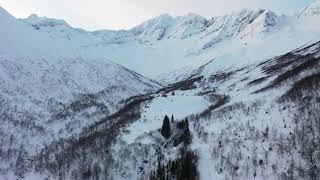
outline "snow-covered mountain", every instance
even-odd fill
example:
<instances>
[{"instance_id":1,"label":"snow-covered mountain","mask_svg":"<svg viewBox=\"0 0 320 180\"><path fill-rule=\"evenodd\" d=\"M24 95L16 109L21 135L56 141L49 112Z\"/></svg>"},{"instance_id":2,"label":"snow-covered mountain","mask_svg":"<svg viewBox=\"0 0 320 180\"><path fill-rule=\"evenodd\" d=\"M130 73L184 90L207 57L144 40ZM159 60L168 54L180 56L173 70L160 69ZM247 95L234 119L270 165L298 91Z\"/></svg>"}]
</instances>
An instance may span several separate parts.
<instances>
[{"instance_id":1,"label":"snow-covered mountain","mask_svg":"<svg viewBox=\"0 0 320 180\"><path fill-rule=\"evenodd\" d=\"M298 13L298 17L301 18L309 17L312 16L310 17L319 16L320 14L320 2L319 0L315 0L315 2L314 2L308 6L304 8L301 12Z\"/></svg>"},{"instance_id":2,"label":"snow-covered mountain","mask_svg":"<svg viewBox=\"0 0 320 180\"><path fill-rule=\"evenodd\" d=\"M147 21L135 27L130 30L137 36L140 41L147 42L156 40L158 41L164 39L172 39L174 38L183 39L199 33L205 29L208 22L206 19L198 15L190 13L184 16L180 16L175 18L167 14L162 15L153 19Z\"/></svg>"},{"instance_id":3,"label":"snow-covered mountain","mask_svg":"<svg viewBox=\"0 0 320 180\"><path fill-rule=\"evenodd\" d=\"M317 169L320 165L320 160L317 154L319 150L318 134L313 132L317 131L319 102L317 102L319 84L320 52L320 42L298 48L294 51L269 59L259 60L249 65L218 71L212 69L215 62L213 61L200 69L188 79L171 87L169 91L164 90L168 98L157 96L147 106L143 106L144 116L140 119L124 128L112 150L112 159L116 165L109 168L116 179L135 179L153 177L179 177L180 168L186 168L190 179L203 179L207 180L216 179L317 179L318 175ZM187 117L189 121L189 130L193 136L191 144L186 147L184 143L177 140L181 132L177 127ZM171 122L172 134L169 139L165 139L158 130L163 128L162 121L164 114L173 115L175 120ZM184 153L188 150L196 152L199 157L195 160ZM195 173L192 165L186 162L197 164ZM178 163L187 160L181 167ZM174 145L177 141L182 144ZM198 113L192 112L197 109ZM158 114L159 109L162 113Z\"/></svg>"},{"instance_id":4,"label":"snow-covered mountain","mask_svg":"<svg viewBox=\"0 0 320 180\"><path fill-rule=\"evenodd\" d=\"M173 17L167 14L151 19L131 29L118 31L105 30L90 32L80 29L72 27L62 20L58 20L50 18L40 17L33 15L25 19L20 20L38 31L46 34L53 39L68 41L66 49L71 48L73 52L85 58L106 58L111 59L131 69L149 77L166 81L173 81L179 79L177 76L172 76L168 79L167 73L180 71L180 69L189 72L213 59L224 58L235 52L234 48L241 49L241 57L245 54L251 54L255 53L254 60L270 57L283 53L309 42L319 36L319 27L316 25L317 19L306 17L302 21L299 15L293 16L278 15L270 10L261 9L259 10L246 10L219 17L214 17L207 19L195 14L188 14L184 16ZM256 53L256 45L265 47L259 47L259 49L276 49L276 51L272 51L261 53ZM312 9L316 9L318 1L311 5ZM311 28L314 29L312 33L307 33ZM144 66L136 65L138 64L144 64ZM275 48L278 43L279 47Z\"/></svg>"},{"instance_id":5,"label":"snow-covered mountain","mask_svg":"<svg viewBox=\"0 0 320 180\"><path fill-rule=\"evenodd\" d=\"M81 29L73 28L63 20L41 17L34 14L25 19L20 20L30 25L36 29L50 34L50 37L55 39L59 38L73 40L72 36L76 39L80 34L88 36L87 38L94 38L89 36L103 33L110 37L103 40L109 41L113 38L131 37L126 41L134 39L143 43L163 40L166 39L184 39L201 33L206 36L213 34L222 40L228 38L239 35L242 37L248 35L253 35L256 33L270 31L271 27L279 24L279 19L277 15L271 11L262 9L257 11L249 10L245 10L221 17L213 17L212 19L208 20L198 15L190 13L184 16L173 17L168 14L164 14L143 23L127 31L120 31L127 35L120 35L112 31L105 31L87 32ZM108 43L117 43L112 41Z\"/></svg>"},{"instance_id":6,"label":"snow-covered mountain","mask_svg":"<svg viewBox=\"0 0 320 180\"><path fill-rule=\"evenodd\" d=\"M33 155L43 148L45 144L49 144L61 138L77 137L83 130L120 110L127 102L128 98L157 91L162 85L122 66L105 59L87 59L76 57L74 52L68 46L68 42L62 39L52 39L45 33L36 30L14 18L4 10L0 9L1 34L0 53L0 113L1 125L0 129L1 137L1 152L16 152L21 149L28 154ZM45 19L36 22L45 27L58 25L67 26L62 20L55 23ZM8 172L16 159L8 159L7 163L1 163L1 172ZM38 19L34 15L30 19ZM1 154L1 162L5 161ZM0 179L4 179L2 174Z\"/></svg>"},{"instance_id":7,"label":"snow-covered mountain","mask_svg":"<svg viewBox=\"0 0 320 180\"><path fill-rule=\"evenodd\" d=\"M3 25L0 35L2 40L0 44L1 48L1 80L5 83L10 83L6 87L14 87L19 92L25 92L29 89L27 97L34 97L38 95L39 99L46 100L53 98L59 101L67 102L71 100L76 94L95 93L119 85L124 91L133 92L126 96L120 98L123 99L137 93L144 93L149 91L156 87L160 87L157 83L119 65L106 59L87 59L83 58L70 48L68 42L61 39L57 40L47 36L48 33L40 32L21 22L9 14L4 9L0 9L0 20ZM31 15L28 19L29 23L38 27L49 27L51 28L61 26L75 30L62 20L58 20L45 18L40 18L35 15ZM132 88L125 84L131 81L139 86ZM11 94L10 89L1 89Z\"/></svg>"},{"instance_id":8,"label":"snow-covered mountain","mask_svg":"<svg viewBox=\"0 0 320 180\"><path fill-rule=\"evenodd\" d=\"M192 13L183 16L173 17L167 14L151 19L131 29L118 31L104 30L91 32L71 26L63 20L32 15L25 19L16 19L3 9L0 10L0 102L0 179L133 179L237 179L318 179L320 165L319 150L319 85L320 29L318 25L320 1L315 1L294 16L279 15L269 10L246 10L208 19ZM160 80L165 86L140 74Z\"/></svg>"},{"instance_id":9,"label":"snow-covered mountain","mask_svg":"<svg viewBox=\"0 0 320 180\"><path fill-rule=\"evenodd\" d=\"M39 59L31 58L16 58L8 56L0 56L0 78L1 116L5 121L3 122L2 131L14 137L27 147L34 146L42 146L44 142L48 143L62 137L69 137L79 134L83 128L87 127L99 121L104 117L114 113L123 107L126 99L133 96L154 92L161 87L159 84L121 66L107 61L103 62L78 58L74 59L63 59L43 58ZM28 139L15 137L18 131L29 133L28 127L20 127L20 124L34 124L41 129L41 133L33 129L30 132L34 130L34 137ZM42 140L37 142L31 140L40 136L44 136ZM13 131L6 132L7 127Z\"/></svg>"},{"instance_id":10,"label":"snow-covered mountain","mask_svg":"<svg viewBox=\"0 0 320 180\"><path fill-rule=\"evenodd\" d=\"M200 68L197 72L187 79L163 88L159 92L138 97L131 106L114 117L113 121L118 122L112 125L106 123L98 124L90 131L81 134L81 138L77 139L61 140L49 145L35 156L35 171L27 170L25 177L35 177L55 179L59 178L66 179L143 179L167 177L174 179L203 179L207 180L216 179L316 179L318 175L317 169L320 164L320 160L317 154L319 150L318 117L319 103L318 98L320 58L320 42L309 44L287 53L270 59L258 60L250 65L218 71L213 70L214 61ZM164 115L174 115L170 119L170 136L166 139L162 133Z\"/></svg>"},{"instance_id":11,"label":"snow-covered mountain","mask_svg":"<svg viewBox=\"0 0 320 180\"><path fill-rule=\"evenodd\" d=\"M65 55L72 54L73 50L70 48L67 49L62 46L64 42L63 40L57 41L50 38L44 33L35 31L34 29L27 25L19 21L2 8L0 8L0 20L2 25L0 30L1 36L0 51L2 55L5 54L18 56L23 57L28 56L32 57L37 56L56 56L57 52L61 52L61 55ZM48 48L47 43L50 42L50 48Z\"/></svg>"}]
</instances>

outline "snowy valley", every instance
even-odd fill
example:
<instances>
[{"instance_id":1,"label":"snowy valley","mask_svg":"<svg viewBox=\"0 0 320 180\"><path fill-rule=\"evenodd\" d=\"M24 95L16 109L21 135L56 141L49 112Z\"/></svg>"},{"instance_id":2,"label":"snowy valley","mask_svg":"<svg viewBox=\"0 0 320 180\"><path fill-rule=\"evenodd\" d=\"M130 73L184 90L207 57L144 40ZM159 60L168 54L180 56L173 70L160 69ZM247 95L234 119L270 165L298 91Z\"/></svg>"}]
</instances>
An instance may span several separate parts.
<instances>
[{"instance_id":1,"label":"snowy valley","mask_svg":"<svg viewBox=\"0 0 320 180\"><path fill-rule=\"evenodd\" d=\"M247 10L209 19L191 13L184 16L173 17L165 14L145 22L129 30L103 30L91 32L71 26L63 20L32 15L24 19L16 19L5 10L0 8L0 78L0 179L42 179L138 180L142 179L161 180L264 179L318 179L320 175L320 98L320 1L315 1L294 16L279 15L269 10Z\"/></svg>"}]
</instances>

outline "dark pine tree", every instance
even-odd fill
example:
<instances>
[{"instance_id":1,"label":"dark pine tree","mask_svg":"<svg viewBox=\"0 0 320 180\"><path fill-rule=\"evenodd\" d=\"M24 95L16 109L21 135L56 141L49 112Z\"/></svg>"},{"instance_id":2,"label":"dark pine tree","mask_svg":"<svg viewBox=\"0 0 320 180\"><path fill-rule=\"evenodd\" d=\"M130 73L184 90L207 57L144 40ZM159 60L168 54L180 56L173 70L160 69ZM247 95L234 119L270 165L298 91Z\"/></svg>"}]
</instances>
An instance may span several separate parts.
<instances>
[{"instance_id":1,"label":"dark pine tree","mask_svg":"<svg viewBox=\"0 0 320 180\"><path fill-rule=\"evenodd\" d=\"M171 119L171 123L174 123L174 117L172 113Z\"/></svg>"},{"instance_id":2,"label":"dark pine tree","mask_svg":"<svg viewBox=\"0 0 320 180\"><path fill-rule=\"evenodd\" d=\"M171 136L170 121L169 117L167 115L164 117L163 124L161 130L161 134L167 139Z\"/></svg>"}]
</instances>

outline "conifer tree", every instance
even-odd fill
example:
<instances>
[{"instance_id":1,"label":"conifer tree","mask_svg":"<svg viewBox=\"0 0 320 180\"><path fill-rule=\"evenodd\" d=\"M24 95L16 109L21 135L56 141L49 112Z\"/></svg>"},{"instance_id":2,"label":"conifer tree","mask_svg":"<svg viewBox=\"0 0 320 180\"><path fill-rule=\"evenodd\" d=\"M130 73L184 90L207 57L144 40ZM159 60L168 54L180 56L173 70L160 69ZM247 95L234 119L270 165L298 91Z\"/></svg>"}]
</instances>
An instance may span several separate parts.
<instances>
[{"instance_id":1,"label":"conifer tree","mask_svg":"<svg viewBox=\"0 0 320 180\"><path fill-rule=\"evenodd\" d=\"M167 115L164 117L163 124L161 129L161 133L167 140L171 135L170 120L168 116Z\"/></svg>"}]
</instances>

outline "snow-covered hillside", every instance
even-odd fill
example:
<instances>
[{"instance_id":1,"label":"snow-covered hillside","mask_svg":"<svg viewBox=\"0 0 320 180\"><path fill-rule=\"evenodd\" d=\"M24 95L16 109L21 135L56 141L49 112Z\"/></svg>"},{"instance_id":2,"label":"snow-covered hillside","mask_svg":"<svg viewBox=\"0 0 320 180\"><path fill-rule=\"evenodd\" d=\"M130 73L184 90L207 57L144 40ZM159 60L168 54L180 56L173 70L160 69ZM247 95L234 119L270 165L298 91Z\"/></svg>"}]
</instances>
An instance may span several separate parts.
<instances>
[{"instance_id":1,"label":"snow-covered hillside","mask_svg":"<svg viewBox=\"0 0 320 180\"><path fill-rule=\"evenodd\" d=\"M298 17L300 18L311 17L309 16L313 17L311 16L315 17L320 15L320 2L319 0L315 0L315 2L306 7L300 12L298 13Z\"/></svg>"},{"instance_id":2,"label":"snow-covered hillside","mask_svg":"<svg viewBox=\"0 0 320 180\"><path fill-rule=\"evenodd\" d=\"M63 20L32 15L25 19L16 19L3 9L0 10L0 83L0 179L99 179L131 180L146 179L156 180L169 179L184 180L243 179L316 179L320 176L319 112L320 34L319 17L320 1L316 1L294 16L279 15L269 10L247 10L209 19L191 13L184 16L175 17L165 14L142 23L131 29L118 31L104 30L91 32L71 26ZM164 86L146 76L162 81Z\"/></svg>"},{"instance_id":3,"label":"snow-covered hillside","mask_svg":"<svg viewBox=\"0 0 320 180\"><path fill-rule=\"evenodd\" d=\"M31 57L38 56L36 57L43 56L59 56L70 55L75 51L70 48L64 48L69 46L65 45L65 41L61 40L57 41L50 38L44 33L35 31L33 28L19 21L7 12L7 11L0 7L0 20L1 24L0 35L1 39L0 46L0 51L1 55L13 55L21 57L29 56ZM57 52L59 52L62 54L57 55ZM51 42L49 47L48 42Z\"/></svg>"},{"instance_id":4,"label":"snow-covered hillside","mask_svg":"<svg viewBox=\"0 0 320 180\"><path fill-rule=\"evenodd\" d=\"M155 174L158 179L169 176L174 179L179 177L179 165L171 165L176 159L185 158L184 150L198 153L197 168L197 173L187 178L208 180L217 179L317 179L320 160L317 155L320 146L317 132L319 101L317 102L319 84L320 52L320 43L310 44L289 53L269 59L261 60L247 66L238 67L220 71L212 70L209 63L199 73L194 75L195 80L188 79L194 83L187 90L178 85L173 91L165 91L169 103L164 101L160 98L154 98L151 103L142 106L146 116L124 128L118 137L118 141L113 146L112 155L115 166L110 167L114 179L145 179ZM189 121L189 130L192 135L192 142L187 148L184 144L175 145L180 132L178 126L187 117ZM175 119L171 122L172 134L169 140L163 137L160 132L163 116L172 114ZM189 106L188 98L193 97L192 114L184 113ZM162 116L155 118L149 115L151 111L155 111L152 115L162 112ZM182 96L186 96L186 105L179 103ZM192 172L194 169L185 162L186 167L182 166ZM203 109L202 104L206 104L207 108ZM187 81L180 85L187 85ZM163 110L169 107L169 111ZM158 111L153 110L157 107ZM193 112L197 109L197 113Z\"/></svg>"},{"instance_id":5,"label":"snow-covered hillside","mask_svg":"<svg viewBox=\"0 0 320 180\"><path fill-rule=\"evenodd\" d=\"M40 17L33 15L21 21L32 27L37 31L48 34L52 39L68 41L67 43L69 47L85 58L108 58L135 71L152 78L168 82L173 82L176 80L181 80L181 73L172 74L180 70L189 72L213 59L222 58L227 58L231 54L237 57L254 60L270 57L292 50L299 46L303 45L320 36L319 26L317 26L317 19L307 13L316 11L319 2L315 2L302 12L296 16L291 16L279 15L269 10L264 9L258 10L246 10L219 17L214 17L207 19L192 13L182 16L175 17L165 14L145 22L131 29L127 30L117 31L105 30L90 32L72 27L62 20L58 20L50 18ZM273 49L262 53L256 53L256 49ZM299 17L305 14L303 20ZM139 65L144 63L144 67ZM249 53L250 57L246 57Z\"/></svg>"},{"instance_id":6,"label":"snow-covered hillside","mask_svg":"<svg viewBox=\"0 0 320 180\"><path fill-rule=\"evenodd\" d=\"M318 135L319 103L318 99L320 56L320 42L308 44L293 51L270 59L259 60L247 66L237 67L219 71L212 68L213 61L200 69L188 79L168 86L155 93L133 98L131 103L112 120L117 123L111 125L106 123L98 124L90 131L83 133L81 138L68 141L61 140L48 146L35 157L37 170L26 173L26 177L34 177L33 174L41 174L41 177L69 179L85 178L112 179L161 179L161 177L170 177L174 179L183 179L184 175L191 179L316 179L319 175L316 169L320 167ZM166 139L162 134L164 115L170 116L170 129L171 135ZM46 157L55 157L50 160Z\"/></svg>"},{"instance_id":7,"label":"snow-covered hillside","mask_svg":"<svg viewBox=\"0 0 320 180\"><path fill-rule=\"evenodd\" d=\"M0 180L4 172L10 175L8 169L12 169L17 152L26 153L23 158L35 154L45 146L61 138L77 137L87 128L115 113L125 106L128 98L157 91L162 85L122 66L105 59L87 59L76 57L72 48L68 48L68 41L60 39L55 40L19 21L2 9L0 9L0 21L2 25L1 31L0 56L0 114L1 124L0 128L1 140L1 152L11 152L5 160L1 153L1 162L7 162L0 165L1 172ZM42 21L42 26L52 26L57 25ZM62 21L58 21L58 25L67 25Z\"/></svg>"},{"instance_id":8,"label":"snow-covered hillside","mask_svg":"<svg viewBox=\"0 0 320 180\"><path fill-rule=\"evenodd\" d=\"M140 75L121 66L108 61L101 62L101 61L77 58L73 59L67 58L53 59L55 58L16 58L9 56L0 56L0 101L1 107L0 116L2 121L0 129L6 135L1 138L2 142L8 142L10 137L11 146L4 145L0 148L2 152L22 146L26 149L28 153L33 154L42 148L43 146L61 138L76 137L86 128L100 121L104 118L116 112L124 106L127 98L138 95L154 92L158 90L161 86L155 82Z\"/></svg>"}]
</instances>

